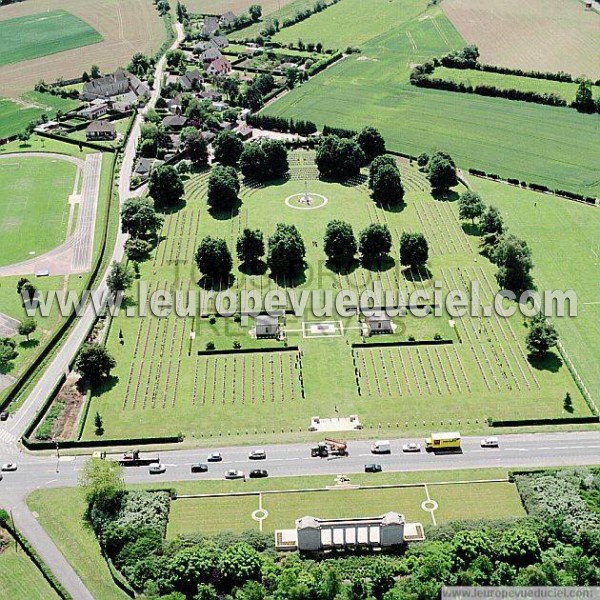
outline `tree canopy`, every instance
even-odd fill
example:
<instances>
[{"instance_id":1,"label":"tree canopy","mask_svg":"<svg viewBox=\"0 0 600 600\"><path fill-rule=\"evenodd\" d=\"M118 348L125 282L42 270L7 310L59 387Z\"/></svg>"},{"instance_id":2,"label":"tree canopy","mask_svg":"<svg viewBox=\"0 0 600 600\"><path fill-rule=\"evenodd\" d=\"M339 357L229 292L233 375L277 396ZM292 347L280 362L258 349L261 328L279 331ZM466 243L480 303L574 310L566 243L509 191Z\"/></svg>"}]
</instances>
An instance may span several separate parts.
<instances>
[{"instance_id":1,"label":"tree canopy","mask_svg":"<svg viewBox=\"0 0 600 600\"><path fill-rule=\"evenodd\" d=\"M134 237L140 237L144 238L151 237L155 237L162 226L163 222L163 217L156 212L152 202L149 198L142 198L133 196L125 200L121 212L121 226L123 232L128 233Z\"/></svg>"},{"instance_id":2,"label":"tree canopy","mask_svg":"<svg viewBox=\"0 0 600 600\"><path fill-rule=\"evenodd\" d=\"M510 290L518 295L527 290L531 289L533 282L530 272L533 266L533 263L531 251L526 242L512 235L508 235L501 239L492 254L492 259L499 267L496 276L499 286L503 289Z\"/></svg>"},{"instance_id":3,"label":"tree canopy","mask_svg":"<svg viewBox=\"0 0 600 600\"><path fill-rule=\"evenodd\" d=\"M207 236L201 240L197 249L195 257L196 263L200 271L204 274L215 279L223 278L229 275L233 265L232 257L226 242L224 239Z\"/></svg>"},{"instance_id":4,"label":"tree canopy","mask_svg":"<svg viewBox=\"0 0 600 600\"><path fill-rule=\"evenodd\" d=\"M424 235L419 232L412 233L408 232L403 232L400 239L400 261L402 265L414 267L420 267L426 264L428 259L428 244Z\"/></svg>"},{"instance_id":5,"label":"tree canopy","mask_svg":"<svg viewBox=\"0 0 600 600\"><path fill-rule=\"evenodd\" d=\"M375 201L385 205L393 205L401 203L404 197L404 188L401 179L400 171L394 161L394 164L387 163L377 167L372 175L372 196Z\"/></svg>"},{"instance_id":6,"label":"tree canopy","mask_svg":"<svg viewBox=\"0 0 600 600\"><path fill-rule=\"evenodd\" d=\"M216 137L213 142L214 156L215 160L221 164L227 166L236 166L240 158L244 145L234 132L230 131L221 131Z\"/></svg>"},{"instance_id":7,"label":"tree canopy","mask_svg":"<svg viewBox=\"0 0 600 600\"><path fill-rule=\"evenodd\" d=\"M184 188L182 180L174 167L169 165L161 165L152 171L150 178L148 189L149 194L155 201L159 205L173 206L178 204L183 196L184 192Z\"/></svg>"},{"instance_id":8,"label":"tree canopy","mask_svg":"<svg viewBox=\"0 0 600 600\"><path fill-rule=\"evenodd\" d=\"M109 376L112 369L116 366L116 362L103 344L87 342L82 345L74 364L74 370L80 374L82 379L93 387L103 383Z\"/></svg>"},{"instance_id":9,"label":"tree canopy","mask_svg":"<svg viewBox=\"0 0 600 600\"><path fill-rule=\"evenodd\" d=\"M428 178L433 189L444 192L458 184L455 164L452 158L445 152L436 152L430 159L428 163Z\"/></svg>"},{"instance_id":10,"label":"tree canopy","mask_svg":"<svg viewBox=\"0 0 600 600\"><path fill-rule=\"evenodd\" d=\"M558 334L554 325L544 317L541 312L531 320L528 333L526 337L526 344L529 351L532 355L542 358L546 355L549 349L557 345L558 341Z\"/></svg>"},{"instance_id":11,"label":"tree canopy","mask_svg":"<svg viewBox=\"0 0 600 600\"><path fill-rule=\"evenodd\" d=\"M480 195L470 190L466 190L459 198L459 219L470 219L473 223L476 218L481 217L485 208L483 201Z\"/></svg>"},{"instance_id":12,"label":"tree canopy","mask_svg":"<svg viewBox=\"0 0 600 600\"><path fill-rule=\"evenodd\" d=\"M361 166L365 164L366 160L364 153L356 141L352 139L343 138L333 135L328 135L322 137L317 148L316 157L316 163L320 173L324 176L336 178L348 178L359 174Z\"/></svg>"},{"instance_id":13,"label":"tree canopy","mask_svg":"<svg viewBox=\"0 0 600 600\"><path fill-rule=\"evenodd\" d=\"M356 139L357 142L364 154L367 162L371 162L375 157L385 154L385 142L383 137L379 131L373 127L367 126L359 133Z\"/></svg>"},{"instance_id":14,"label":"tree canopy","mask_svg":"<svg viewBox=\"0 0 600 600\"><path fill-rule=\"evenodd\" d=\"M300 233L295 225L278 223L275 232L269 237L268 242L267 264L273 273L279 275L294 275L303 269L306 251L304 243Z\"/></svg>"},{"instance_id":15,"label":"tree canopy","mask_svg":"<svg viewBox=\"0 0 600 600\"><path fill-rule=\"evenodd\" d=\"M202 165L207 164L209 156L207 143L203 136L198 131L190 132L185 141L186 145L187 154L190 160L197 165Z\"/></svg>"},{"instance_id":16,"label":"tree canopy","mask_svg":"<svg viewBox=\"0 0 600 600\"><path fill-rule=\"evenodd\" d=\"M387 225L373 223L360 232L359 241L359 249L363 262L380 262L384 256L390 252L392 243L392 237Z\"/></svg>"},{"instance_id":17,"label":"tree canopy","mask_svg":"<svg viewBox=\"0 0 600 600\"><path fill-rule=\"evenodd\" d=\"M255 265L264 254L265 250L263 235L262 231L258 229L254 230L247 228L245 228L238 238L236 245L236 252L239 260L243 263L250 265Z\"/></svg>"},{"instance_id":18,"label":"tree canopy","mask_svg":"<svg viewBox=\"0 0 600 600\"><path fill-rule=\"evenodd\" d=\"M107 281L107 287L112 293L123 292L131 286L133 282L133 274L126 264L113 261Z\"/></svg>"},{"instance_id":19,"label":"tree canopy","mask_svg":"<svg viewBox=\"0 0 600 600\"><path fill-rule=\"evenodd\" d=\"M240 170L245 177L259 181L265 181L276 178L282 177L289 169L287 154L287 149L281 140L273 140L266 138L259 142L250 143L245 145L240 158Z\"/></svg>"},{"instance_id":20,"label":"tree canopy","mask_svg":"<svg viewBox=\"0 0 600 600\"><path fill-rule=\"evenodd\" d=\"M214 209L218 211L224 211L229 209L234 206L238 199L240 185L237 172L233 167L216 165L211 171L208 180L208 204Z\"/></svg>"},{"instance_id":21,"label":"tree canopy","mask_svg":"<svg viewBox=\"0 0 600 600\"><path fill-rule=\"evenodd\" d=\"M357 242L351 225L345 221L337 220L332 220L327 225L324 237L324 250L329 260L337 264L338 266L353 261L357 251Z\"/></svg>"}]
</instances>

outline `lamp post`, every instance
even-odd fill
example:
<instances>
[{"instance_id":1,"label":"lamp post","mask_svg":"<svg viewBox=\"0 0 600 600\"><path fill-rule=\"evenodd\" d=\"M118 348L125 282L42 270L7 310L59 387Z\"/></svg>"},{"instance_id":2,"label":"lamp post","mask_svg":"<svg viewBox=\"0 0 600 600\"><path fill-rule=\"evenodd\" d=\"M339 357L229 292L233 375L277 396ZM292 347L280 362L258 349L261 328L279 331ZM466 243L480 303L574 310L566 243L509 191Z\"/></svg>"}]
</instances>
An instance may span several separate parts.
<instances>
[{"instance_id":1,"label":"lamp post","mask_svg":"<svg viewBox=\"0 0 600 600\"><path fill-rule=\"evenodd\" d=\"M56 464L56 473L59 473L59 464L60 460L59 445L58 440L55 439L54 441L56 448L57 463Z\"/></svg>"}]
</instances>

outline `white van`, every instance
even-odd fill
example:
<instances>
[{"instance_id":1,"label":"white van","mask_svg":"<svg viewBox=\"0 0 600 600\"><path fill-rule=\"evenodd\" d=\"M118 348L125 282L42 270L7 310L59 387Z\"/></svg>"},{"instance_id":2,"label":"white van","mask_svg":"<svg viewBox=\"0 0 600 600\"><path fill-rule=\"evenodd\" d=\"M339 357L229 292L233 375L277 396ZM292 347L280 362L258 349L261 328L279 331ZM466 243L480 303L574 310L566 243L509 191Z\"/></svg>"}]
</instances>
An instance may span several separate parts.
<instances>
[{"instance_id":1,"label":"white van","mask_svg":"<svg viewBox=\"0 0 600 600\"><path fill-rule=\"evenodd\" d=\"M379 440L371 445L371 453L376 454L391 454L391 446L390 441L386 440Z\"/></svg>"}]
</instances>

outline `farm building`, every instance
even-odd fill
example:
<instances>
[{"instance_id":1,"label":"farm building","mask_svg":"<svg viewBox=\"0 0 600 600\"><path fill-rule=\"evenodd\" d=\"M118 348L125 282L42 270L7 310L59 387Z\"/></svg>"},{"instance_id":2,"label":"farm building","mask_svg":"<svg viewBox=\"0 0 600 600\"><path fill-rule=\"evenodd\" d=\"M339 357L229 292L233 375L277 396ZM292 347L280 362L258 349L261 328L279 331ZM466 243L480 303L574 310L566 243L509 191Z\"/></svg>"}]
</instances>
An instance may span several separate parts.
<instances>
[{"instance_id":1,"label":"farm building","mask_svg":"<svg viewBox=\"0 0 600 600\"><path fill-rule=\"evenodd\" d=\"M91 120L97 119L107 113L109 109L107 103L102 101L94 100L89 107L83 109L76 114L86 119Z\"/></svg>"},{"instance_id":2,"label":"farm building","mask_svg":"<svg viewBox=\"0 0 600 600\"><path fill-rule=\"evenodd\" d=\"M86 139L91 140L112 140L116 139L117 135L115 127L112 122L103 120L101 121L93 121L86 129Z\"/></svg>"},{"instance_id":3,"label":"farm building","mask_svg":"<svg viewBox=\"0 0 600 600\"><path fill-rule=\"evenodd\" d=\"M374 517L346 519L321 519L309 516L302 517L296 521L296 528L289 530L276 530L275 535L276 550L297 550L301 552L325 552L330 550L360 547L379 548L389 548L413 541L420 541L424 539L423 525L419 523L406 523L404 515L394 512L389 512L378 517Z\"/></svg>"},{"instance_id":4,"label":"farm building","mask_svg":"<svg viewBox=\"0 0 600 600\"><path fill-rule=\"evenodd\" d=\"M391 319L384 311L373 311L365 315L363 333L368 336L383 333L393 333L393 324Z\"/></svg>"},{"instance_id":5,"label":"farm building","mask_svg":"<svg viewBox=\"0 0 600 600\"><path fill-rule=\"evenodd\" d=\"M255 326L254 330L256 338L274 338L279 336L281 331L278 318L267 315L258 315L255 320Z\"/></svg>"},{"instance_id":6,"label":"farm building","mask_svg":"<svg viewBox=\"0 0 600 600\"><path fill-rule=\"evenodd\" d=\"M133 92L137 97L141 96L150 97L150 92L149 87L135 76L122 69L117 69L113 74L107 75L84 83L83 92L82 92L84 99L91 101L100 98L106 99L111 97Z\"/></svg>"}]
</instances>

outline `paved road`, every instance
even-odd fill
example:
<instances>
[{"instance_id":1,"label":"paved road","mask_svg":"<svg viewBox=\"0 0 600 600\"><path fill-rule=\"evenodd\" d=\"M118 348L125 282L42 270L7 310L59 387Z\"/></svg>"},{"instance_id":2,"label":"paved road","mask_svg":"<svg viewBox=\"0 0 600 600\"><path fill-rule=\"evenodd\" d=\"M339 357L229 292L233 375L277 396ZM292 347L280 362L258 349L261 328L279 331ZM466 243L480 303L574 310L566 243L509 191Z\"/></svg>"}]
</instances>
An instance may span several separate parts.
<instances>
[{"instance_id":1,"label":"paved road","mask_svg":"<svg viewBox=\"0 0 600 600\"><path fill-rule=\"evenodd\" d=\"M32 457L24 462L19 477L25 480L25 485L19 485L17 477L12 481L7 477L0 483L2 491L0 502L5 508L13 509L16 524L45 561L55 575L75 600L94 600L92 595L24 503L25 496L36 487L45 487L48 472L48 459ZM94 323L96 318L91 304L78 321L54 358L23 404L8 421L0 425L0 455L14 462L16 452L15 443L21 436L59 380L62 374L67 372L70 364ZM119 181L119 195L121 205L130 195L130 180L142 118L138 114L125 148ZM154 106L159 95L165 61L164 55L157 65L155 73L156 87L146 109ZM123 255L126 236L119 232L111 260L120 261ZM177 39L170 48L176 48L185 36L181 24L176 23ZM106 290L107 269L97 289L101 293ZM72 476L67 485L76 485L77 480L76 471L72 469ZM79 262L86 259L83 253L78 255ZM37 481L32 488L26 483ZM92 170L99 165L91 165Z\"/></svg>"}]
</instances>

